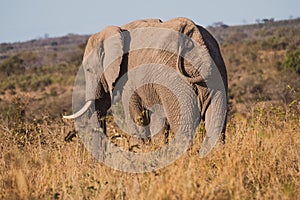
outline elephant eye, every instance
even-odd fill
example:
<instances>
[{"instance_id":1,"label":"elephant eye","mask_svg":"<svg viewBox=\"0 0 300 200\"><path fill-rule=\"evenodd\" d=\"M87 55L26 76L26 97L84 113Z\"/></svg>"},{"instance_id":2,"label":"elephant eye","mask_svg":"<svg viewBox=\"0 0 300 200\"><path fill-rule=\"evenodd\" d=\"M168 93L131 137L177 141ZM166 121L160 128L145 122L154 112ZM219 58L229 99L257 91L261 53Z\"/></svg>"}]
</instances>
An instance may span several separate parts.
<instances>
[{"instance_id":1,"label":"elephant eye","mask_svg":"<svg viewBox=\"0 0 300 200\"><path fill-rule=\"evenodd\" d=\"M90 67L89 67L85 70L88 72L93 73L93 69Z\"/></svg>"}]
</instances>

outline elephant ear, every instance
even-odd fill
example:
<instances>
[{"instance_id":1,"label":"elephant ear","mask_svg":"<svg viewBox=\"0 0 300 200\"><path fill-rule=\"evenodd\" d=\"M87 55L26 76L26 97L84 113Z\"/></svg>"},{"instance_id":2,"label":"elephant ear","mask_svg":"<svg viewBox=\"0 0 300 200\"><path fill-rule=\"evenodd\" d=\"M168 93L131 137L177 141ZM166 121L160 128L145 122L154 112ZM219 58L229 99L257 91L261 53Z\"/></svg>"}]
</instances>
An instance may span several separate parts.
<instances>
[{"instance_id":1,"label":"elephant ear","mask_svg":"<svg viewBox=\"0 0 300 200\"><path fill-rule=\"evenodd\" d=\"M107 93L108 91L112 92L113 87L114 83L118 77L120 72L120 66L122 61L123 49L123 36L121 28L116 26L108 26L102 31L92 35L89 39L85 50L83 60L94 60L95 62L93 66L99 65L95 63L98 62L100 67L99 69L103 76L100 76L106 80L102 82L104 89ZM98 54L98 59L97 57Z\"/></svg>"},{"instance_id":2,"label":"elephant ear","mask_svg":"<svg viewBox=\"0 0 300 200\"><path fill-rule=\"evenodd\" d=\"M106 92L108 90L111 94L112 96L112 92L114 84L119 76L120 72L121 64L123 56L124 37L120 28L115 26L110 26L103 30L104 34L104 39L102 44L103 56L101 60L104 72L103 70L104 77L107 83L107 88L105 88Z\"/></svg>"}]
</instances>

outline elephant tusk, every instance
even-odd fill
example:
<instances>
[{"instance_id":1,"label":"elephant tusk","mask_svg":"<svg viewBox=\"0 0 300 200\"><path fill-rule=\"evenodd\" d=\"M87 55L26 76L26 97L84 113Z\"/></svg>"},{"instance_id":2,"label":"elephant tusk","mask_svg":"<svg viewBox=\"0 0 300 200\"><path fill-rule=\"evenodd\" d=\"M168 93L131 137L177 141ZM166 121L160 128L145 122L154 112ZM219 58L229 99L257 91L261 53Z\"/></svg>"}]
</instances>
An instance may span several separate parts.
<instances>
[{"instance_id":1,"label":"elephant tusk","mask_svg":"<svg viewBox=\"0 0 300 200\"><path fill-rule=\"evenodd\" d=\"M87 112L87 111L92 104L93 101L87 101L83 107L77 112L71 115L65 116L62 117L65 119L75 119L81 116L86 112Z\"/></svg>"}]
</instances>

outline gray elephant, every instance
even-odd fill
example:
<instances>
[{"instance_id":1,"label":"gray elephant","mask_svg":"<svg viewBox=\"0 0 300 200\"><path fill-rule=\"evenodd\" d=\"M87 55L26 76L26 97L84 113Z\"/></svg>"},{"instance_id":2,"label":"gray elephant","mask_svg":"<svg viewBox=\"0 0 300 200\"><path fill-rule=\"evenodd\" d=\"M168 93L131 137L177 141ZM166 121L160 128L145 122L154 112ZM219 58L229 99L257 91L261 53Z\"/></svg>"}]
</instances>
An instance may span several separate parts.
<instances>
[{"instance_id":1,"label":"gray elephant","mask_svg":"<svg viewBox=\"0 0 300 200\"><path fill-rule=\"evenodd\" d=\"M109 26L102 31L91 36L88 41L83 58L83 64L86 82L86 103L77 113L63 118L72 119L77 118L86 113L94 102L96 111L101 119L100 125L105 131L105 117L113 102L122 100L126 121L129 126L135 127L137 132L145 132L145 126L156 120L160 127L166 122L172 131L176 132L184 124L191 124L190 128L194 130L199 124L199 117L204 120L207 133L200 155L204 156L212 149L218 139L222 136L221 141L225 141L225 136L227 101L227 75L226 68L216 41L208 31L186 18L176 18L165 22L155 19L134 21L121 27ZM163 115L158 114L158 111L154 109L156 105L161 105Z\"/></svg>"}]
</instances>

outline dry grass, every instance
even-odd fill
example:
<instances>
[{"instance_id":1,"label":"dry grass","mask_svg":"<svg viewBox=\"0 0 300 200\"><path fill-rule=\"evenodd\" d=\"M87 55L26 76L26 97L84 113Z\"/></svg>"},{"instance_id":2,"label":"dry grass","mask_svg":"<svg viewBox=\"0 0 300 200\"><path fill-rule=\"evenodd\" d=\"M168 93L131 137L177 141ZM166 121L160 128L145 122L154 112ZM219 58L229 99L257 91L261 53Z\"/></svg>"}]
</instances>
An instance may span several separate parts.
<instances>
[{"instance_id":1,"label":"dry grass","mask_svg":"<svg viewBox=\"0 0 300 200\"><path fill-rule=\"evenodd\" d=\"M10 122L2 120L0 128L1 133L0 138L0 199L300 199L300 112L295 105L285 108L262 104L253 109L247 117L239 115L231 116L228 125L227 144L223 147L218 147L208 157L201 159L197 156L196 151L200 146L201 138L199 133L195 139L193 147L178 160L166 168L154 172L141 174L132 174L116 171L94 160L81 143L78 138L69 143L64 142L64 137L72 129L72 125L45 117L42 121L24 122L22 129L9 126Z\"/></svg>"}]
</instances>

